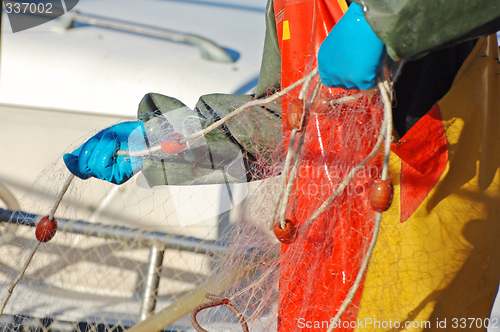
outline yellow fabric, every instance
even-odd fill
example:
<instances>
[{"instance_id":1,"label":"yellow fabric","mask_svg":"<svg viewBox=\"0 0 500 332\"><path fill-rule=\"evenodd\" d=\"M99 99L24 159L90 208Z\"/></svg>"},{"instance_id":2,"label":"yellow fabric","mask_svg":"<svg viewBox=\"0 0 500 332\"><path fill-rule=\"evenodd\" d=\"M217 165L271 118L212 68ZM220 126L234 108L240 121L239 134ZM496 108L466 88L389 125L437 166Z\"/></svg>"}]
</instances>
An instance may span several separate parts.
<instances>
[{"instance_id":1,"label":"yellow fabric","mask_svg":"<svg viewBox=\"0 0 500 332\"><path fill-rule=\"evenodd\" d=\"M345 0L338 0L338 2L341 8L343 13L344 13L348 10L348 6Z\"/></svg>"},{"instance_id":2,"label":"yellow fabric","mask_svg":"<svg viewBox=\"0 0 500 332\"><path fill-rule=\"evenodd\" d=\"M500 184L499 170L500 162L500 68L496 35L480 40L460 70L449 92L439 103L448 142L449 159L445 171L434 188L410 218L405 223L400 223L400 174L400 160L395 154L391 154L390 161L395 189L393 205L383 216L381 232L370 263L364 286L356 331L409 331L460 330L465 318L468 330L486 330L478 327L477 318L484 322L489 316L498 288L500 277ZM476 320L470 329L472 318Z\"/></svg>"},{"instance_id":3,"label":"yellow fabric","mask_svg":"<svg viewBox=\"0 0 500 332\"><path fill-rule=\"evenodd\" d=\"M282 40L289 40L291 38L290 35L289 21L288 20L284 20L286 21L283 21L283 35Z\"/></svg>"}]
</instances>

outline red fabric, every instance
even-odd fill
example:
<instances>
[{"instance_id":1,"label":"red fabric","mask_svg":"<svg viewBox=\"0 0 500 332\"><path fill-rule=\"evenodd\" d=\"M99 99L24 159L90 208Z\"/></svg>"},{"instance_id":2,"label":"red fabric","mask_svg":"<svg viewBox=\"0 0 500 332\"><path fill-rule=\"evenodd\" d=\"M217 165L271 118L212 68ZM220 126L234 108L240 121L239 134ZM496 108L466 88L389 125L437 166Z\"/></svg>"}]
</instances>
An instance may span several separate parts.
<instances>
[{"instance_id":1,"label":"red fabric","mask_svg":"<svg viewBox=\"0 0 500 332\"><path fill-rule=\"evenodd\" d=\"M380 158L365 168L372 170L356 178L325 212L307 229L301 228L295 242L289 245L282 245L282 258L280 268L280 286L278 332L318 330L317 324L323 324L320 329L326 330L325 326L336 313L352 285L357 274L367 241L370 237L373 225L366 220L373 220L374 213L369 206L368 188L371 180L379 175ZM319 101L313 108L308 122L300 169L293 196L290 200L287 215L298 227L303 226L307 219L332 193L344 176L368 154L374 144L377 133L365 131L368 123L380 123L381 110L374 107L350 114L347 109L356 105L345 105L346 113L336 113ZM339 17L340 8L337 1L311 0L274 0L274 6L282 59L282 87L286 87L311 71L316 65L316 55L320 45ZM344 318L355 320L361 295L360 288ZM345 90L324 88L320 95L326 100L338 94L346 94ZM283 118L286 119L286 108L291 98L298 98L300 87L283 99ZM283 40L283 24L287 20L290 30L290 39ZM362 102L375 104L378 98L366 99ZM287 137L290 133L285 124L284 132ZM350 332L352 327L339 329ZM338 10L331 12L332 7Z\"/></svg>"},{"instance_id":2,"label":"red fabric","mask_svg":"<svg viewBox=\"0 0 500 332\"><path fill-rule=\"evenodd\" d=\"M406 221L415 211L432 189L446 169L448 158L447 141L439 107L437 104L423 117L402 137L398 143L392 145L392 151L398 155L401 159L401 180L400 184L401 196L401 222Z\"/></svg>"}]
</instances>

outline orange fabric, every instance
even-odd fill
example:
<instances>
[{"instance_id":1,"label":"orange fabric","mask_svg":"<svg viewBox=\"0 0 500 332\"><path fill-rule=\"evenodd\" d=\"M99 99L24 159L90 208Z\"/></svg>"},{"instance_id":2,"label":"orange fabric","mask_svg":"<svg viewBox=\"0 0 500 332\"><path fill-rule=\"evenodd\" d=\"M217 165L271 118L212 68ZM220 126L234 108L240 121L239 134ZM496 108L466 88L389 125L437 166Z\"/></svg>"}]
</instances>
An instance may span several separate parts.
<instances>
[{"instance_id":1,"label":"orange fabric","mask_svg":"<svg viewBox=\"0 0 500 332\"><path fill-rule=\"evenodd\" d=\"M448 159L447 141L439 107L437 104L423 117L402 137L398 143L392 145L391 150L401 158L401 222L406 221L420 205L425 198L437 182L445 170Z\"/></svg>"},{"instance_id":2,"label":"orange fabric","mask_svg":"<svg viewBox=\"0 0 500 332\"><path fill-rule=\"evenodd\" d=\"M304 147L300 169L300 177L295 184L296 195L292 197L287 217L300 227L299 237L291 245L282 245L280 272L280 285L278 331L317 331L317 322L330 322L352 286L359 270L366 242L372 232L373 222L366 222L373 219L375 215L369 204L369 187L372 180L380 175L381 158L377 158L364 168L370 172L355 178L344 192L307 228L303 227L306 221L333 192L351 168L358 164L372 149L374 141L362 126L350 126L356 124L373 122L380 123L381 110L373 107L350 118L332 119L331 112L316 109L311 115L307 128L307 137ZM355 321L362 292L361 287L356 294L348 311L341 320ZM354 154L350 148L351 140L343 137L347 126L365 145ZM352 331L351 327L336 329L343 331ZM338 163L339 160L347 161L344 165Z\"/></svg>"},{"instance_id":3,"label":"orange fabric","mask_svg":"<svg viewBox=\"0 0 500 332\"><path fill-rule=\"evenodd\" d=\"M282 62L282 87L285 87L301 78L309 71L316 66L316 55L322 42L335 24L335 20L328 8L339 8L335 14L338 17L338 10L341 10L336 0L331 2L327 7L325 0L314 1L306 0L275 0L274 5L275 17ZM287 20L290 32L290 39L283 40L283 23ZM294 93L298 95L299 88Z\"/></svg>"},{"instance_id":4,"label":"orange fabric","mask_svg":"<svg viewBox=\"0 0 500 332\"><path fill-rule=\"evenodd\" d=\"M337 198L335 204L321 215L307 230L302 229L299 236L294 243L282 246L282 256L280 268L280 288L278 332L318 330L313 322L328 322L335 314L351 287L359 269L363 245L371 232L373 225L365 221L375 215L369 206L368 187L373 177L378 176L380 159L371 164L375 172L352 182L347 191ZM328 198L349 169L358 164L371 149L374 143L374 133L367 134L363 124L373 122L380 123L380 109L370 107L364 112L358 112L349 119L334 117L328 107L318 106L311 110L298 178L295 184L295 196L291 198L287 215L298 227L303 226L310 215ZM308 73L316 66L316 55L322 42L342 13L338 1L313 0L274 0L274 7L282 60L282 87L288 86ZM364 145L356 148L358 154L353 154L350 146L353 142L345 138L345 130L359 132L359 139ZM297 98L300 91L300 86L282 100L282 113L285 120L287 106L291 98ZM346 92L341 89L323 88L320 93L321 98L331 99L333 95ZM357 313L356 308L361 296L361 289L357 294L349 311L344 317L354 318ZM337 169L333 179L331 166L337 165L339 159L347 162L344 169ZM286 136L291 133L284 123ZM377 98L364 103L375 103ZM341 331L353 330L349 326ZM343 209L344 204L349 208Z\"/></svg>"}]
</instances>

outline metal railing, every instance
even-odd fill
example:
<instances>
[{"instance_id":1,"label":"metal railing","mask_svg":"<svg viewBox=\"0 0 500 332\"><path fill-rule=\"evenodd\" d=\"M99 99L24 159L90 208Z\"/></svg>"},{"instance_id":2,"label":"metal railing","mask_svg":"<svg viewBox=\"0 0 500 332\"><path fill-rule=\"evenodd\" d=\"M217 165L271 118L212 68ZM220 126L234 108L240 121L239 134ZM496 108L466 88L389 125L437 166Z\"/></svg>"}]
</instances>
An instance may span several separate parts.
<instances>
[{"instance_id":1,"label":"metal railing","mask_svg":"<svg viewBox=\"0 0 500 332\"><path fill-rule=\"evenodd\" d=\"M60 17L59 24L55 30L61 32L66 31L74 27L75 23L80 23L134 33L146 36L159 38L171 41L189 44L196 47L201 54L203 58L217 62L227 63L231 63L235 61L229 53L223 48L212 41L201 36L192 34L179 32L136 23L119 20L91 14L87 14L76 11L72 11Z\"/></svg>"},{"instance_id":2,"label":"metal railing","mask_svg":"<svg viewBox=\"0 0 500 332\"><path fill-rule=\"evenodd\" d=\"M58 231L120 241L131 243L142 243L148 246L157 245L166 249L172 249L214 256L223 254L227 251L228 245L223 243L210 240L202 240L197 238L171 234L162 232L151 232L124 226L107 225L98 223L91 223L86 221L57 218L58 227ZM7 222L12 224L36 227L35 221L40 219L42 216L21 211L11 211L0 208L0 222Z\"/></svg>"},{"instance_id":3,"label":"metal railing","mask_svg":"<svg viewBox=\"0 0 500 332\"><path fill-rule=\"evenodd\" d=\"M227 252L229 245L211 240L202 240L197 238L170 234L162 232L150 232L123 226L115 226L76 220L57 218L58 228L58 232L63 232L107 239L122 241L128 243L135 243L150 247L150 253L147 270L145 278L144 291L141 303L140 319L144 320L153 314L155 310L163 258L166 249L171 249L212 256L222 255ZM13 211L0 208L0 222L25 226L36 227L36 221L40 220L42 216L21 211ZM252 253L250 252L242 253L244 259Z\"/></svg>"}]
</instances>

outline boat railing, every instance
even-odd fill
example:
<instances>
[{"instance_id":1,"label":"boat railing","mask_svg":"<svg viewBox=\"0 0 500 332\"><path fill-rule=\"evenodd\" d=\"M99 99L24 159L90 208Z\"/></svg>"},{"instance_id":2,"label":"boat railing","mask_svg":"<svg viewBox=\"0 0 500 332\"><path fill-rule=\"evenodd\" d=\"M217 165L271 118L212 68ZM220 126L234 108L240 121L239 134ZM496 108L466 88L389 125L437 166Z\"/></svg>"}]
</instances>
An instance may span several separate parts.
<instances>
[{"instance_id":1,"label":"boat railing","mask_svg":"<svg viewBox=\"0 0 500 332\"><path fill-rule=\"evenodd\" d=\"M97 15L84 13L73 10L59 17L58 24L53 27L53 30L57 32L65 32L75 27L75 24L78 23L106 28L138 34L145 36L158 38L170 41L184 43L191 45L197 48L203 58L216 62L227 63L233 63L235 60L226 49L212 41L200 35L187 33L150 26L128 21L120 20ZM29 15L45 16L50 14L39 13ZM57 17L57 13L51 13L50 16L54 16Z\"/></svg>"}]
</instances>

